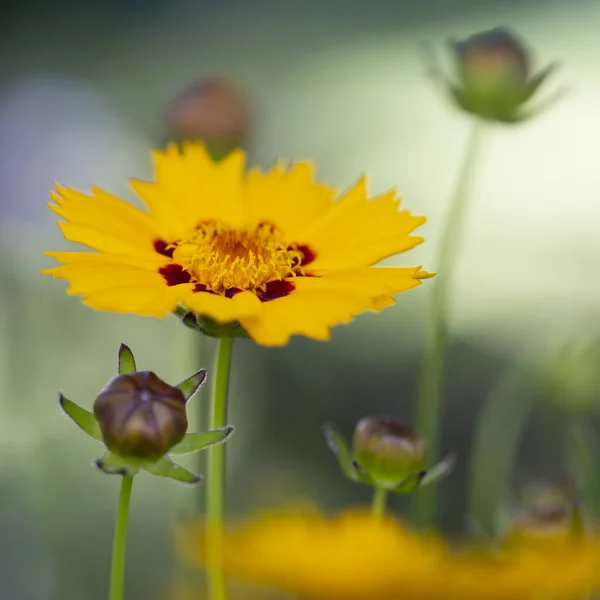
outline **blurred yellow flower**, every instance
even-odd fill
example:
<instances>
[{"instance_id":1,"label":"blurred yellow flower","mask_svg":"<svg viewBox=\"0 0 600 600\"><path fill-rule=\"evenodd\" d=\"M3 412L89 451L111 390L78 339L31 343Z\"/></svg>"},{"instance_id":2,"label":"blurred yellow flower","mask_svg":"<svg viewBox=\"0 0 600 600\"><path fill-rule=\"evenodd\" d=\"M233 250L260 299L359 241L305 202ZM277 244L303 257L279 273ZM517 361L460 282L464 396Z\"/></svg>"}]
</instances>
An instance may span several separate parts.
<instances>
[{"instance_id":1,"label":"blurred yellow flower","mask_svg":"<svg viewBox=\"0 0 600 600\"><path fill-rule=\"evenodd\" d=\"M162 318L179 307L221 323L238 322L255 341L266 346L285 345L291 335L298 334L321 340L330 338L330 326L351 321L354 315L366 310L379 310L394 303L392 295L418 286L421 279L432 276L417 267L371 267L383 258L408 250L424 240L409 234L426 220L398 210L400 202L393 190L370 200L364 177L336 201L334 189L314 181L312 167L303 161L288 168L279 164L266 174L256 169L244 172L245 154L237 149L221 162L212 161L202 144L190 143L181 150L175 145L154 153L155 182L132 181L132 188L148 208L147 213L95 187L90 195L57 185L50 208L66 221L58 223L65 237L97 252L50 252L62 265L43 272L71 281L68 293L84 296L84 303L96 309Z\"/></svg>"},{"instance_id":2,"label":"blurred yellow flower","mask_svg":"<svg viewBox=\"0 0 600 600\"><path fill-rule=\"evenodd\" d=\"M227 573L240 579L285 591L298 597L331 600L549 600L584 598L600 587L600 546L597 541L567 541L559 546L553 543L549 549L509 547L452 549L440 536L417 534L389 516L378 522L366 511L350 511L330 520L315 512L289 513L266 515L246 524L236 532L227 534L224 541L224 567ZM203 562L202 534L188 528L183 535L183 550L200 566Z\"/></svg>"}]
</instances>

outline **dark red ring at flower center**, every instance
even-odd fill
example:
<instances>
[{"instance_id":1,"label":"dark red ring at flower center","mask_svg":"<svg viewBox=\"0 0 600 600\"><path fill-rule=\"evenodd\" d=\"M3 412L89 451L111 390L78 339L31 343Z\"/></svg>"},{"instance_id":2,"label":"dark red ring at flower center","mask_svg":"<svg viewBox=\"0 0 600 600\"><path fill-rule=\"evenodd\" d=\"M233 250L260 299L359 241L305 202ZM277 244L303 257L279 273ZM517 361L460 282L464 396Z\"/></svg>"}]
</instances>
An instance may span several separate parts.
<instances>
[{"instance_id":1,"label":"dark red ring at flower center","mask_svg":"<svg viewBox=\"0 0 600 600\"><path fill-rule=\"evenodd\" d=\"M166 257L173 258L174 251L175 247L168 248L169 244L161 239L157 239L153 242L153 246L156 252Z\"/></svg>"},{"instance_id":2,"label":"dark red ring at flower center","mask_svg":"<svg viewBox=\"0 0 600 600\"><path fill-rule=\"evenodd\" d=\"M286 296L296 289L292 282L284 280L279 281L277 280L266 284L264 290L257 292L257 296L261 302L266 302ZM162 276L169 287L174 286L191 283L192 281L190 274L178 264L171 263L160 267L158 272ZM201 283L196 283L193 292L204 292L214 294L216 293L206 289L206 285ZM232 298L237 294L244 291L238 288L230 288L225 293L225 297Z\"/></svg>"}]
</instances>

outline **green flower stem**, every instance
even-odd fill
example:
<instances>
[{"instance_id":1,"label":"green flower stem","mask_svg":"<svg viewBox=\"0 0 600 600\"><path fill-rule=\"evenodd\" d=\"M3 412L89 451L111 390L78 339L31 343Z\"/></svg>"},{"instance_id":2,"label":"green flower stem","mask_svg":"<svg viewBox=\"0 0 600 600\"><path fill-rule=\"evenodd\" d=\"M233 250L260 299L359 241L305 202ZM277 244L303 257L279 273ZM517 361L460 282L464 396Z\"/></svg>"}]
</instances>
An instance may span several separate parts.
<instances>
[{"instance_id":1,"label":"green flower stem","mask_svg":"<svg viewBox=\"0 0 600 600\"><path fill-rule=\"evenodd\" d=\"M583 501L583 509L588 509L595 519L600 515L600 478L597 460L599 453L598 443L594 429L586 416L573 414L566 417L563 436L563 451L567 468L575 486L576 499Z\"/></svg>"},{"instance_id":2,"label":"green flower stem","mask_svg":"<svg viewBox=\"0 0 600 600\"><path fill-rule=\"evenodd\" d=\"M381 519L385 512L386 503L388 492L386 489L375 485L374 490L372 504L372 512L373 516L377 519Z\"/></svg>"},{"instance_id":3,"label":"green flower stem","mask_svg":"<svg viewBox=\"0 0 600 600\"><path fill-rule=\"evenodd\" d=\"M117 511L113 545L111 571L109 600L123 600L123 592L127 528L130 502L133 481L133 477L129 476L123 476L122 478Z\"/></svg>"},{"instance_id":4,"label":"green flower stem","mask_svg":"<svg viewBox=\"0 0 600 600\"><path fill-rule=\"evenodd\" d=\"M483 127L481 121L476 121L473 127L444 230L438 250L437 268L438 274L433 284L428 321L429 330L425 340L424 355L418 384L416 404L416 430L425 437L430 447L430 460L434 463L438 461L440 456L440 439L443 408L442 396L444 363L444 354L447 338L447 317L450 295L450 287L469 204L470 195L476 169L476 159L480 151ZM436 486L427 486L411 497L411 515L414 523L419 526L426 527L434 524L436 520Z\"/></svg>"},{"instance_id":5,"label":"green flower stem","mask_svg":"<svg viewBox=\"0 0 600 600\"><path fill-rule=\"evenodd\" d=\"M227 596L225 580L222 564L222 538L224 523L225 452L225 444L216 444L209 449L206 488L207 492L206 505L206 541L207 545L206 550L208 573L208 600L225 600ZM233 339L225 337L219 339L214 374L214 381L211 401L209 430L225 427L227 418L227 403L230 367Z\"/></svg>"}]
</instances>

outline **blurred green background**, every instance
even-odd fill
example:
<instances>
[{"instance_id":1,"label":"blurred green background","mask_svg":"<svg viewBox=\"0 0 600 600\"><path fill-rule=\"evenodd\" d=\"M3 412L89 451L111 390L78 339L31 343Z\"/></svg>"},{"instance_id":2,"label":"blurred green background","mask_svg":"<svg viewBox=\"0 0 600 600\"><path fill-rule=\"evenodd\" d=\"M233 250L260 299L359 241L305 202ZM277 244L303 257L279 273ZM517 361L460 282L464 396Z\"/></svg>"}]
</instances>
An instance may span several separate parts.
<instances>
[{"instance_id":1,"label":"blurred green background","mask_svg":"<svg viewBox=\"0 0 600 600\"><path fill-rule=\"evenodd\" d=\"M422 48L427 42L446 52L446 40L498 25L513 27L536 51L537 66L558 59L562 67L548 87L568 86L569 94L550 111L520 127L491 127L454 283L443 448L458 454L458 469L441 487L442 526L451 532L477 529L467 511L471 454L478 414L490 392L504 399L496 401L478 485L490 493L481 501L490 520L498 509L494 485L509 485L515 495L527 481L570 479L559 444L568 411L549 406L528 421L529 373L497 392L512 365L544 364L570 342L594 338L600 325L600 283L596 275L600 257L600 37L600 2L590 1L378 0L254 0L79 0L5 0L0 5L0 592L1 600L98 600L106 597L117 479L104 476L90 466L101 450L61 415L56 402L58 390L87 407L115 371L117 346L124 341L134 350L139 365L174 383L210 360L210 340L199 358L198 336L171 319L161 322L92 311L64 293L65 285L37 273L52 263L41 251L69 248L45 205L53 182L85 188L94 183L128 198L127 178L151 176L148 148L165 142L167 105L176 94L200 77L228 74L246 89L255 119L249 146L251 161L268 167L278 157L315 160L320 178L343 189L366 171L374 193L396 186L410 211L428 216L426 243L392 262L434 269L435 250L470 124L426 76ZM235 348L230 420L237 432L228 444L229 475L228 506L231 515L312 497L329 510L369 500L369 489L345 481L321 437L322 422L335 421L349 436L356 421L365 414L387 413L410 419L429 285L400 296L396 307L336 329L329 344L297 338L285 349L268 350L241 340ZM192 511L201 493L144 475L136 479L128 551L127 598L166 598L173 572L172 526L176 515ZM512 435L518 442L514 469L501 466ZM599 388L591 384L584 420L591 423ZM391 507L402 513L405 500L395 497Z\"/></svg>"}]
</instances>

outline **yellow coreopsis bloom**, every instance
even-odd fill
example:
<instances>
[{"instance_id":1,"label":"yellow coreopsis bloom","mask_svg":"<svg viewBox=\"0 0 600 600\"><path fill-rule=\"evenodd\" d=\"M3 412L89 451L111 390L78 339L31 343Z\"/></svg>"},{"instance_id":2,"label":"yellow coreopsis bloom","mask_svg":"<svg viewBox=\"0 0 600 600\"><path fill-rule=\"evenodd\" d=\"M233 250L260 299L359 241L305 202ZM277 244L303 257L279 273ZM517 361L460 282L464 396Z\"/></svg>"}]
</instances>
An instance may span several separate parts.
<instances>
[{"instance_id":1,"label":"yellow coreopsis bloom","mask_svg":"<svg viewBox=\"0 0 600 600\"><path fill-rule=\"evenodd\" d=\"M369 200L364 177L338 199L332 188L314 181L311 165L302 161L287 169L279 164L266 174L257 169L244 172L245 154L237 149L221 162L212 161L202 144L186 144L181 151L174 144L165 151L154 151L155 182L132 181L132 188L148 208L146 212L95 187L90 195L57 185L50 208L66 221L58 223L67 239L89 247L97 252L48 252L63 264L43 272L71 281L68 293L84 296L84 303L96 309L162 318L179 307L221 323L238 322L256 342L269 346L284 345L292 334L300 334L320 340L329 339L331 325L350 322L354 315L366 310L379 310L394 303L392 295L415 287L430 274L417 267L371 267L381 259L408 250L424 240L409 234L426 220L398 210L400 201L393 191Z\"/></svg>"},{"instance_id":2,"label":"yellow coreopsis bloom","mask_svg":"<svg viewBox=\"0 0 600 600\"><path fill-rule=\"evenodd\" d=\"M266 515L246 524L239 530L226 535L224 542L224 569L231 575L239 579L282 590L302 599L337 600L567 600L587 597L600 587L600 546L597 540L566 541L561 546L553 544L546 549L467 548L457 550L437 535L416 533L390 516L379 522L367 511L350 511L328 520L317 512L295 512ZM200 536L186 528L183 549L201 565L204 549Z\"/></svg>"}]
</instances>

